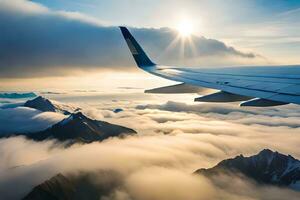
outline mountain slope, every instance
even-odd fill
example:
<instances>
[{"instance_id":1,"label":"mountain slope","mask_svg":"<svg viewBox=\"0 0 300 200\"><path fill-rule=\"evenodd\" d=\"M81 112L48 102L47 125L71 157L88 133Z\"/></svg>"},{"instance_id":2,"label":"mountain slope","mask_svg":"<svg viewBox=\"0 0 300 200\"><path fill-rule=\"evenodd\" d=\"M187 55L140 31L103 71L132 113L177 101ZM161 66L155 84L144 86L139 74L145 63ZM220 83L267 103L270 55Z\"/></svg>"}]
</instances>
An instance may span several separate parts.
<instances>
[{"instance_id":1,"label":"mountain slope","mask_svg":"<svg viewBox=\"0 0 300 200\"><path fill-rule=\"evenodd\" d=\"M110 193L112 189L116 187L119 183L117 178L106 179L102 181L104 182L94 180L101 180L101 177L106 178L108 174L101 172L81 172L78 174L67 174L69 175L58 174L38 185L31 190L22 200L88 200L97 200L101 199L101 197ZM111 177L115 175L110 174Z\"/></svg>"},{"instance_id":2,"label":"mountain slope","mask_svg":"<svg viewBox=\"0 0 300 200\"><path fill-rule=\"evenodd\" d=\"M44 200L69 200L74 199L75 189L75 187L74 183L61 174L59 174L39 185L34 188L24 199L25 200L43 199Z\"/></svg>"},{"instance_id":3,"label":"mountain slope","mask_svg":"<svg viewBox=\"0 0 300 200\"><path fill-rule=\"evenodd\" d=\"M280 154L280 153L272 151L268 149L264 149L259 154L248 157L241 155L231 159L224 160L219 163L215 167L207 169L200 169L195 172L209 177L210 176L227 173L231 173L235 174L240 173L260 183L267 184L271 184L279 186L287 186L293 189L300 190L300 161L296 159L289 155Z\"/></svg>"},{"instance_id":4,"label":"mountain slope","mask_svg":"<svg viewBox=\"0 0 300 200\"><path fill-rule=\"evenodd\" d=\"M39 96L34 99L30 100L29 100L25 102L24 106L27 107L33 108L44 112L58 112L63 114L68 115L75 111L76 109L70 106L58 103L57 103L54 101L52 101L41 96Z\"/></svg>"},{"instance_id":5,"label":"mountain slope","mask_svg":"<svg viewBox=\"0 0 300 200\"><path fill-rule=\"evenodd\" d=\"M136 132L132 129L102 121L94 120L87 117L80 112L72 114L67 118L47 129L39 132L28 134L27 133L27 137L36 140L43 140L53 138L61 141L70 140L77 142L82 142L87 143L95 141L101 141L110 137L117 136L121 136L125 134L136 134Z\"/></svg>"}]
</instances>

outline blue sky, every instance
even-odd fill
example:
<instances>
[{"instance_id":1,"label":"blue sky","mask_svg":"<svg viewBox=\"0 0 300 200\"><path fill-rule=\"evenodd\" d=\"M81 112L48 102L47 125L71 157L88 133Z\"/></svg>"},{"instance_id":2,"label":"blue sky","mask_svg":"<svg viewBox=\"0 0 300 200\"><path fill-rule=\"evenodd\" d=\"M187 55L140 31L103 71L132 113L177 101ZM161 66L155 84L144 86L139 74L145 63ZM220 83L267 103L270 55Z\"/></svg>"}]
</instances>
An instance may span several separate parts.
<instances>
[{"instance_id":1,"label":"blue sky","mask_svg":"<svg viewBox=\"0 0 300 200\"><path fill-rule=\"evenodd\" d=\"M300 51L300 1L296 0L245 0L241 1L235 0L205 0L201 1L191 0L181 1L163 0L154 0L150 1L144 0L66 0L62 1L58 0L35 0L38 2L54 10L63 10L80 12L95 17L108 25L118 25L122 24L138 27L175 27L183 17L191 21L194 27L195 34L224 41L228 44L250 51L256 51L266 57L273 57L278 62L284 61L290 63L298 63Z\"/></svg>"},{"instance_id":2,"label":"blue sky","mask_svg":"<svg viewBox=\"0 0 300 200\"><path fill-rule=\"evenodd\" d=\"M151 1L143 0L125 0L121 1L117 0L66 0L62 1L58 0L34 0L34 2L38 2L50 8L57 10L79 11L99 18L113 24L128 23L137 26L150 26L154 24L158 26L165 26L164 19L154 22L152 21L157 18L157 15L162 18L170 18L175 15L183 13L188 13L197 17L201 16L203 14L218 17L213 19L215 21L223 20L227 22L246 22L251 23L260 22L271 17L278 14L300 8L300 1L296 0L276 0L272 1L268 0L242 0L244 1L232 0L223 1L219 0L203 0L197 1L195 0L179 1L163 0L155 0Z\"/></svg>"},{"instance_id":3,"label":"blue sky","mask_svg":"<svg viewBox=\"0 0 300 200\"><path fill-rule=\"evenodd\" d=\"M300 64L300 1L290 0L245 0L241 1L235 0L210 0L203 1L189 0L181 1L165 0L161 1L155 0L150 1L142 0L106 0L37 0L33 1L19 0L2 0L0 4L0 24L1 28L0 37L0 78L50 76L60 76L103 69L134 69L135 65L130 55L119 30L116 26L121 25L129 26L131 30L153 60L167 65L182 66L205 66L258 65ZM183 19L192 25L194 37L190 38L194 44L190 45L187 39L184 47L178 39L174 45L173 42L178 36L176 29Z\"/></svg>"}]
</instances>

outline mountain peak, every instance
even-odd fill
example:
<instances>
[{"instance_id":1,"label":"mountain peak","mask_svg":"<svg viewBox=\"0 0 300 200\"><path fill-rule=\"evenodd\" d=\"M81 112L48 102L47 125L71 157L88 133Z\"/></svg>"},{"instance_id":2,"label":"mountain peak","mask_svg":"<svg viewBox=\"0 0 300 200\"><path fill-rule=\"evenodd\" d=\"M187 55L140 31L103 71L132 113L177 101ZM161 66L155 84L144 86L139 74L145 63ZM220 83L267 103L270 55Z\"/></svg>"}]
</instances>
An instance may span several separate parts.
<instances>
[{"instance_id":1,"label":"mountain peak","mask_svg":"<svg viewBox=\"0 0 300 200\"><path fill-rule=\"evenodd\" d=\"M72 113L70 116L74 119L89 119L81 112L74 112L76 113Z\"/></svg>"},{"instance_id":2,"label":"mountain peak","mask_svg":"<svg viewBox=\"0 0 300 200\"><path fill-rule=\"evenodd\" d=\"M281 157L286 156L283 154L278 153L280 152L269 150L271 149L263 149L263 150L258 153L258 154L253 156L253 157L257 157L270 159L278 156Z\"/></svg>"},{"instance_id":3,"label":"mountain peak","mask_svg":"<svg viewBox=\"0 0 300 200\"><path fill-rule=\"evenodd\" d=\"M78 141L82 142L87 143L95 141L99 141L115 136L121 136L127 134L136 134L136 132L132 129L102 121L94 120L86 116L81 112L77 112L70 115L70 116L64 119L46 130L28 135L28 137L37 140L43 140L49 138L54 138L63 141L70 140L74 142Z\"/></svg>"},{"instance_id":4,"label":"mountain peak","mask_svg":"<svg viewBox=\"0 0 300 200\"><path fill-rule=\"evenodd\" d=\"M71 114L71 113L76 109L70 106L58 103L41 96L39 96L31 100L26 101L24 105L26 107L34 108L43 112L58 112L67 115Z\"/></svg>"},{"instance_id":5,"label":"mountain peak","mask_svg":"<svg viewBox=\"0 0 300 200\"><path fill-rule=\"evenodd\" d=\"M209 176L216 175L222 173L230 173L235 174L240 173L246 176L255 180L260 183L268 184L272 184L282 186L288 186L294 188L300 186L300 161L289 155L285 155L269 149L264 149L257 154L249 157L245 157L242 155L230 159L224 160L217 164L215 167L207 169L200 169L195 172Z\"/></svg>"},{"instance_id":6,"label":"mountain peak","mask_svg":"<svg viewBox=\"0 0 300 200\"><path fill-rule=\"evenodd\" d=\"M263 155L267 156L271 155L275 153L278 153L276 152L275 152L269 149L264 149L258 153L258 155L262 155L265 156Z\"/></svg>"},{"instance_id":7,"label":"mountain peak","mask_svg":"<svg viewBox=\"0 0 300 200\"><path fill-rule=\"evenodd\" d=\"M23 198L24 200L43 199L74 199L75 186L73 182L69 179L60 173L55 176L37 186L27 195Z\"/></svg>"},{"instance_id":8,"label":"mountain peak","mask_svg":"<svg viewBox=\"0 0 300 200\"><path fill-rule=\"evenodd\" d=\"M72 123L76 123L76 122L73 121L77 121L77 123L81 122L91 120L91 119L86 116L81 112L76 112L71 114L70 113L69 117L68 117L64 119L60 122L57 124L64 125L74 122Z\"/></svg>"},{"instance_id":9,"label":"mountain peak","mask_svg":"<svg viewBox=\"0 0 300 200\"><path fill-rule=\"evenodd\" d=\"M41 96L39 96L34 99L30 101L49 101L49 100Z\"/></svg>"},{"instance_id":10,"label":"mountain peak","mask_svg":"<svg viewBox=\"0 0 300 200\"><path fill-rule=\"evenodd\" d=\"M34 108L40 110L44 112L46 111L51 112L55 112L56 110L55 111L55 106L53 105L51 101L41 96L39 96L31 100L26 101L24 105L26 107Z\"/></svg>"},{"instance_id":11,"label":"mountain peak","mask_svg":"<svg viewBox=\"0 0 300 200\"><path fill-rule=\"evenodd\" d=\"M108 199L104 197L106 197L113 192L115 188L119 183L114 179L109 182L108 187L103 187L103 185L95 182L95 177L102 176L101 172L81 172L74 174L58 174L47 180L34 187L23 199L24 200L73 200L86 199L91 200Z\"/></svg>"}]
</instances>

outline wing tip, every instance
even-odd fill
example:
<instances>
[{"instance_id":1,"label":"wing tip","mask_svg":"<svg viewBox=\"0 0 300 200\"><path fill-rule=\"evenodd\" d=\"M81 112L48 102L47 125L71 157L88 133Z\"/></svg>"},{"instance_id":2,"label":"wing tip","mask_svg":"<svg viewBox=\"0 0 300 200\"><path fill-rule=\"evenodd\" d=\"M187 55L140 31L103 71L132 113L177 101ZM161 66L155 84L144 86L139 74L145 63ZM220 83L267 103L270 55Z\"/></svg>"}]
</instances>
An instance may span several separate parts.
<instances>
[{"instance_id":1,"label":"wing tip","mask_svg":"<svg viewBox=\"0 0 300 200\"><path fill-rule=\"evenodd\" d=\"M124 26L119 26L119 27L126 42L131 52L131 53L135 60L138 67L142 68L155 66L156 64L153 62L151 60L146 54L142 48L132 35L128 29Z\"/></svg>"}]
</instances>

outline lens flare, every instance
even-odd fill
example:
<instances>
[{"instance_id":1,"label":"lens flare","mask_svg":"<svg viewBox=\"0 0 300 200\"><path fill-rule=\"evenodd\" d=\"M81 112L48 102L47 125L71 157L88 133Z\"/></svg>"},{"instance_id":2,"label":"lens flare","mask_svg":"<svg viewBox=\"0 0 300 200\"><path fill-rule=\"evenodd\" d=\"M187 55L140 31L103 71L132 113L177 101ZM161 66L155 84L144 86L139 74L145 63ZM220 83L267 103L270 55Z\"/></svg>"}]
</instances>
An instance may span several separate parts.
<instances>
[{"instance_id":1,"label":"lens flare","mask_svg":"<svg viewBox=\"0 0 300 200\"><path fill-rule=\"evenodd\" d=\"M191 21L186 20L182 20L177 26L177 30L182 37L186 37L190 36L193 32L193 23L192 25Z\"/></svg>"}]
</instances>

